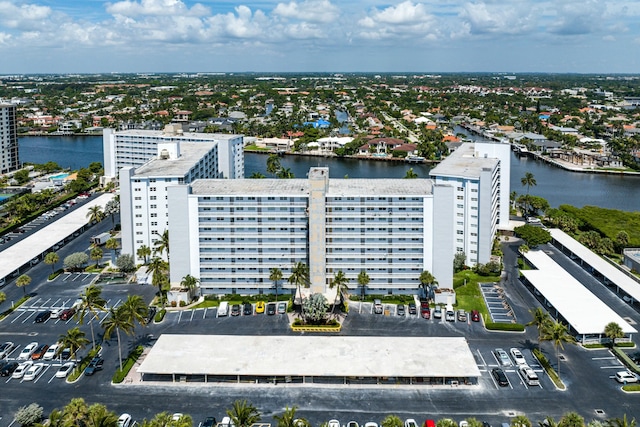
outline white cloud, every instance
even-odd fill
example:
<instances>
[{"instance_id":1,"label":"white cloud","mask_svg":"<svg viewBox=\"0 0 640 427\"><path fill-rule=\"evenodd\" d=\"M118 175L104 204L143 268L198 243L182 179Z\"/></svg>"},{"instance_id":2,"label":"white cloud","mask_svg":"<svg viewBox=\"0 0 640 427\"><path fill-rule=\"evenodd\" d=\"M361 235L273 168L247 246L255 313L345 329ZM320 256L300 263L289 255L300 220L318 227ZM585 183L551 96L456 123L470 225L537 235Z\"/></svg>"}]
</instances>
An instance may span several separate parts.
<instances>
[{"instance_id":1,"label":"white cloud","mask_svg":"<svg viewBox=\"0 0 640 427\"><path fill-rule=\"evenodd\" d=\"M537 9L531 4L520 2L511 4L507 7L503 4L489 4L482 2L478 3L466 3L461 6L461 10L458 17L462 20L462 24L468 29L468 34L472 35L499 34L518 34L531 32L536 26L534 11ZM453 29L459 33L459 29Z\"/></svg>"},{"instance_id":2,"label":"white cloud","mask_svg":"<svg viewBox=\"0 0 640 427\"><path fill-rule=\"evenodd\" d=\"M588 0L586 1L580 1L564 2L558 6L557 13L557 19L549 25L549 32L560 35L581 35L599 31L607 18L606 13L606 7L603 2L596 0Z\"/></svg>"},{"instance_id":3,"label":"white cloud","mask_svg":"<svg viewBox=\"0 0 640 427\"><path fill-rule=\"evenodd\" d=\"M361 28L359 32L361 38L379 40L398 38L411 38L434 39L438 37L439 31L436 17L428 12L426 6L420 3L414 3L411 1L405 1L395 6L390 6L380 10L375 8L366 16L360 19L358 23Z\"/></svg>"},{"instance_id":4,"label":"white cloud","mask_svg":"<svg viewBox=\"0 0 640 427\"><path fill-rule=\"evenodd\" d=\"M289 19L303 20L309 22L318 22L327 23L336 19L339 14L339 9L328 0L308 0L301 2L292 1L288 3L278 3L273 12L274 15Z\"/></svg>"},{"instance_id":5,"label":"white cloud","mask_svg":"<svg viewBox=\"0 0 640 427\"><path fill-rule=\"evenodd\" d=\"M8 1L0 1L0 24L12 29L33 29L38 27L41 23L52 15L52 11L50 7L31 4L24 4L20 6Z\"/></svg>"},{"instance_id":6,"label":"white cloud","mask_svg":"<svg viewBox=\"0 0 640 427\"><path fill-rule=\"evenodd\" d=\"M192 8L188 8L182 0L154 0L128 1L126 0L114 3L107 3L106 7L106 11L113 15L119 15L132 17L141 16L158 16L169 15L178 16L182 15L199 16L204 16L210 13L209 9L199 4L195 4Z\"/></svg>"}]
</instances>

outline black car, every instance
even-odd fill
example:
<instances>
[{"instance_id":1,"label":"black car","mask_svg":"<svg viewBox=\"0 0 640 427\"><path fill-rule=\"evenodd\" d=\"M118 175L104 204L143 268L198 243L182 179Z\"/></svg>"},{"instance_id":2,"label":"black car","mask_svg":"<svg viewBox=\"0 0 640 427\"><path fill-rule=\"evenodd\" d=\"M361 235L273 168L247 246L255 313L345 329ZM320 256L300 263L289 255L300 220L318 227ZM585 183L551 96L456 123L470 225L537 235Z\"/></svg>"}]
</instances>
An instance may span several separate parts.
<instances>
[{"instance_id":1,"label":"black car","mask_svg":"<svg viewBox=\"0 0 640 427\"><path fill-rule=\"evenodd\" d=\"M62 357L62 360L67 360L69 359L71 355L71 351L70 348L64 348L60 354L61 359Z\"/></svg>"},{"instance_id":2,"label":"black car","mask_svg":"<svg viewBox=\"0 0 640 427\"><path fill-rule=\"evenodd\" d=\"M233 304L231 310L231 316L236 316L240 315L241 310L240 309L240 305L238 304Z\"/></svg>"},{"instance_id":3,"label":"black car","mask_svg":"<svg viewBox=\"0 0 640 427\"><path fill-rule=\"evenodd\" d=\"M640 365L640 352L636 352L630 355L629 354L630 359L637 365Z\"/></svg>"},{"instance_id":4,"label":"black car","mask_svg":"<svg viewBox=\"0 0 640 427\"><path fill-rule=\"evenodd\" d=\"M104 361L100 356L96 356L90 361L89 365L85 368L84 373L84 375L89 376L93 375L94 373L103 369L103 365Z\"/></svg>"},{"instance_id":5,"label":"black car","mask_svg":"<svg viewBox=\"0 0 640 427\"><path fill-rule=\"evenodd\" d=\"M409 306L409 314L412 315L416 315L417 313L417 308L415 303L409 303L408 308Z\"/></svg>"},{"instance_id":6,"label":"black car","mask_svg":"<svg viewBox=\"0 0 640 427\"><path fill-rule=\"evenodd\" d=\"M249 303L245 303L243 307L243 315L252 315L253 313L253 305Z\"/></svg>"},{"instance_id":7,"label":"black car","mask_svg":"<svg viewBox=\"0 0 640 427\"><path fill-rule=\"evenodd\" d=\"M276 304L272 303L271 303L267 305L267 314L270 315L275 315L276 311Z\"/></svg>"},{"instance_id":8,"label":"black car","mask_svg":"<svg viewBox=\"0 0 640 427\"><path fill-rule=\"evenodd\" d=\"M35 321L35 323L42 323L47 321L51 316L52 312L48 310L46 311L41 312L36 316Z\"/></svg>"},{"instance_id":9,"label":"black car","mask_svg":"<svg viewBox=\"0 0 640 427\"><path fill-rule=\"evenodd\" d=\"M501 368L495 368L493 369L492 370L492 374L499 386L504 387L510 386L509 385L509 383L505 373L504 372Z\"/></svg>"},{"instance_id":10,"label":"black car","mask_svg":"<svg viewBox=\"0 0 640 427\"><path fill-rule=\"evenodd\" d=\"M0 375L5 377L8 376L12 375L19 365L19 362L15 361L7 361L9 362L4 362L0 368Z\"/></svg>"},{"instance_id":11,"label":"black car","mask_svg":"<svg viewBox=\"0 0 640 427\"><path fill-rule=\"evenodd\" d=\"M397 311L396 309L397 315L401 316L405 316L405 308L404 304L401 304L397 305Z\"/></svg>"},{"instance_id":12,"label":"black car","mask_svg":"<svg viewBox=\"0 0 640 427\"><path fill-rule=\"evenodd\" d=\"M200 423L200 427L212 427L216 425L217 423L216 418L214 417L207 417L205 420Z\"/></svg>"}]
</instances>

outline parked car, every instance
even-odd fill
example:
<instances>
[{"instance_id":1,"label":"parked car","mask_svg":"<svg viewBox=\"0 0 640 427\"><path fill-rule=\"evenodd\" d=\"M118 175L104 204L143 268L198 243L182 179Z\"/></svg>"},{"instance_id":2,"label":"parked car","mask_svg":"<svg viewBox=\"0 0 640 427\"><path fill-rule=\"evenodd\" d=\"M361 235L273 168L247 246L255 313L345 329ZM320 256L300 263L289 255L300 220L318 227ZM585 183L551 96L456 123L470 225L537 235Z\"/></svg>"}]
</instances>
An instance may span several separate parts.
<instances>
[{"instance_id":1,"label":"parked car","mask_svg":"<svg viewBox=\"0 0 640 427\"><path fill-rule=\"evenodd\" d=\"M34 362L30 360L22 363L15 369L12 375L12 378L16 379L20 379L24 376L27 371L34 363Z\"/></svg>"},{"instance_id":2,"label":"parked car","mask_svg":"<svg viewBox=\"0 0 640 427\"><path fill-rule=\"evenodd\" d=\"M35 363L25 372L23 380L26 381L32 381L36 379L42 371L44 367L44 363Z\"/></svg>"},{"instance_id":3,"label":"parked car","mask_svg":"<svg viewBox=\"0 0 640 427\"><path fill-rule=\"evenodd\" d=\"M327 423L328 427L341 427L341 425L340 421L336 420L337 419L332 419Z\"/></svg>"},{"instance_id":4,"label":"parked car","mask_svg":"<svg viewBox=\"0 0 640 427\"><path fill-rule=\"evenodd\" d=\"M124 413L118 418L117 423L117 427L129 427L131 424L132 420L131 415L127 414L128 413Z\"/></svg>"},{"instance_id":5,"label":"parked car","mask_svg":"<svg viewBox=\"0 0 640 427\"><path fill-rule=\"evenodd\" d=\"M446 310L445 315L445 320L447 321L454 322L455 320L455 312L452 310Z\"/></svg>"},{"instance_id":6,"label":"parked car","mask_svg":"<svg viewBox=\"0 0 640 427\"><path fill-rule=\"evenodd\" d=\"M406 419L404 422L404 427L418 427L417 423L415 419Z\"/></svg>"},{"instance_id":7,"label":"parked car","mask_svg":"<svg viewBox=\"0 0 640 427\"><path fill-rule=\"evenodd\" d=\"M509 383L505 373L504 372L501 368L493 368L492 370L492 374L498 385L502 387L506 387L509 386Z\"/></svg>"},{"instance_id":8,"label":"parked car","mask_svg":"<svg viewBox=\"0 0 640 427\"><path fill-rule=\"evenodd\" d=\"M354 421L349 421L346 425L346 427L359 427L359 426L358 422Z\"/></svg>"},{"instance_id":9,"label":"parked car","mask_svg":"<svg viewBox=\"0 0 640 427\"><path fill-rule=\"evenodd\" d=\"M54 319L58 319L59 317L59 316L64 309L64 307L60 307L62 308L55 308L51 310L51 314L50 318Z\"/></svg>"},{"instance_id":10,"label":"parked car","mask_svg":"<svg viewBox=\"0 0 640 427\"><path fill-rule=\"evenodd\" d=\"M65 321L69 320L74 315L76 311L75 308L69 308L64 310L60 313L59 318L60 320Z\"/></svg>"},{"instance_id":11,"label":"parked car","mask_svg":"<svg viewBox=\"0 0 640 427\"><path fill-rule=\"evenodd\" d=\"M479 322L480 320L480 315L478 310L472 310L471 313L471 320L474 322Z\"/></svg>"},{"instance_id":12,"label":"parked car","mask_svg":"<svg viewBox=\"0 0 640 427\"><path fill-rule=\"evenodd\" d=\"M396 310L396 314L399 316L405 316L405 305L403 304L398 304Z\"/></svg>"},{"instance_id":13,"label":"parked car","mask_svg":"<svg viewBox=\"0 0 640 427\"><path fill-rule=\"evenodd\" d=\"M25 360L30 359L33 353L38 347L38 343L36 342L32 342L23 348L23 349L20 353L17 358L17 360Z\"/></svg>"},{"instance_id":14,"label":"parked car","mask_svg":"<svg viewBox=\"0 0 640 427\"><path fill-rule=\"evenodd\" d=\"M442 309L440 306L436 306L433 311L433 318L436 319L441 319L442 317Z\"/></svg>"},{"instance_id":15,"label":"parked car","mask_svg":"<svg viewBox=\"0 0 640 427\"><path fill-rule=\"evenodd\" d=\"M436 427L435 421L430 419L427 419L424 424L424 427Z\"/></svg>"},{"instance_id":16,"label":"parked car","mask_svg":"<svg viewBox=\"0 0 640 427\"><path fill-rule=\"evenodd\" d=\"M40 344L34 351L31 356L32 360L38 360L42 358L48 349L50 347L46 344Z\"/></svg>"},{"instance_id":17,"label":"parked car","mask_svg":"<svg viewBox=\"0 0 640 427\"><path fill-rule=\"evenodd\" d=\"M88 366L85 368L84 373L85 376L89 376L93 375L98 371L102 370L104 361L100 356L95 356L90 362Z\"/></svg>"},{"instance_id":18,"label":"parked car","mask_svg":"<svg viewBox=\"0 0 640 427\"><path fill-rule=\"evenodd\" d=\"M510 348L510 353L516 365L520 366L521 365L527 365L526 361L523 355L518 348Z\"/></svg>"},{"instance_id":19,"label":"parked car","mask_svg":"<svg viewBox=\"0 0 640 427\"><path fill-rule=\"evenodd\" d=\"M500 348L496 348L494 351L495 356L500 365L505 366L512 366L511 360L510 359L508 355L504 350Z\"/></svg>"},{"instance_id":20,"label":"parked car","mask_svg":"<svg viewBox=\"0 0 640 427\"><path fill-rule=\"evenodd\" d=\"M461 309L457 311L457 320L461 322L466 322L467 320L467 314L465 310Z\"/></svg>"},{"instance_id":21,"label":"parked car","mask_svg":"<svg viewBox=\"0 0 640 427\"><path fill-rule=\"evenodd\" d=\"M71 354L71 349L69 348L64 348L60 354L61 359L63 360L67 360L70 358Z\"/></svg>"},{"instance_id":22,"label":"parked car","mask_svg":"<svg viewBox=\"0 0 640 427\"><path fill-rule=\"evenodd\" d=\"M43 360L52 360L56 357L56 353L59 347L59 343L54 343L56 344L51 345L46 351L43 356Z\"/></svg>"},{"instance_id":23,"label":"parked car","mask_svg":"<svg viewBox=\"0 0 640 427\"><path fill-rule=\"evenodd\" d=\"M217 423L216 418L214 417L206 417L205 420L200 423L200 427L214 427Z\"/></svg>"},{"instance_id":24,"label":"parked car","mask_svg":"<svg viewBox=\"0 0 640 427\"><path fill-rule=\"evenodd\" d=\"M252 315L253 313L253 305L250 303L245 303L243 307L243 315Z\"/></svg>"},{"instance_id":25,"label":"parked car","mask_svg":"<svg viewBox=\"0 0 640 427\"><path fill-rule=\"evenodd\" d=\"M640 352L637 352L630 354L629 357L636 365L640 365Z\"/></svg>"},{"instance_id":26,"label":"parked car","mask_svg":"<svg viewBox=\"0 0 640 427\"><path fill-rule=\"evenodd\" d=\"M421 301L421 316L425 319L430 319L431 315L431 310L428 301Z\"/></svg>"},{"instance_id":27,"label":"parked car","mask_svg":"<svg viewBox=\"0 0 640 427\"><path fill-rule=\"evenodd\" d=\"M520 365L518 371L523 380L527 385L532 386L536 386L540 385L538 377L534 370L527 365Z\"/></svg>"},{"instance_id":28,"label":"parked car","mask_svg":"<svg viewBox=\"0 0 640 427\"><path fill-rule=\"evenodd\" d=\"M417 309L416 304L412 302L408 304L408 310L410 315L416 315L417 313Z\"/></svg>"},{"instance_id":29,"label":"parked car","mask_svg":"<svg viewBox=\"0 0 640 427\"><path fill-rule=\"evenodd\" d=\"M56 378L66 378L73 369L75 366L75 362L66 362L58 369L55 375Z\"/></svg>"},{"instance_id":30,"label":"parked car","mask_svg":"<svg viewBox=\"0 0 640 427\"><path fill-rule=\"evenodd\" d=\"M280 314L286 314L287 307L287 303L285 302L279 302L277 306L277 313Z\"/></svg>"},{"instance_id":31,"label":"parked car","mask_svg":"<svg viewBox=\"0 0 640 427\"><path fill-rule=\"evenodd\" d=\"M257 301L256 304L255 309L255 313L257 314L261 314L265 312L265 302L261 301Z\"/></svg>"},{"instance_id":32,"label":"parked car","mask_svg":"<svg viewBox=\"0 0 640 427\"><path fill-rule=\"evenodd\" d=\"M267 304L267 315L275 315L276 311L276 304L274 303L269 303L271 304Z\"/></svg>"},{"instance_id":33,"label":"parked car","mask_svg":"<svg viewBox=\"0 0 640 427\"><path fill-rule=\"evenodd\" d=\"M377 314L382 314L383 312L383 308L382 303L380 299L374 299L373 305L374 313Z\"/></svg>"},{"instance_id":34,"label":"parked car","mask_svg":"<svg viewBox=\"0 0 640 427\"><path fill-rule=\"evenodd\" d=\"M35 323L42 323L47 321L51 316L52 312L48 310L41 312L35 317Z\"/></svg>"},{"instance_id":35,"label":"parked car","mask_svg":"<svg viewBox=\"0 0 640 427\"><path fill-rule=\"evenodd\" d=\"M0 346L0 359L3 359L11 354L11 353L16 346L13 342L6 342L1 345Z\"/></svg>"},{"instance_id":36,"label":"parked car","mask_svg":"<svg viewBox=\"0 0 640 427\"><path fill-rule=\"evenodd\" d=\"M0 376L6 377L12 375L13 373L17 368L20 364L16 361L9 361L5 363L4 363L2 367L0 367Z\"/></svg>"},{"instance_id":37,"label":"parked car","mask_svg":"<svg viewBox=\"0 0 640 427\"><path fill-rule=\"evenodd\" d=\"M364 425L364 427L378 427L378 424L375 422L366 422Z\"/></svg>"},{"instance_id":38,"label":"parked car","mask_svg":"<svg viewBox=\"0 0 640 427\"><path fill-rule=\"evenodd\" d=\"M635 374L628 370L624 371L620 371L616 372L615 377L616 381L623 384L631 383L635 383L638 382L638 378Z\"/></svg>"},{"instance_id":39,"label":"parked car","mask_svg":"<svg viewBox=\"0 0 640 427\"><path fill-rule=\"evenodd\" d=\"M231 310L231 316L236 316L240 315L241 311L240 306L239 304L233 304Z\"/></svg>"}]
</instances>

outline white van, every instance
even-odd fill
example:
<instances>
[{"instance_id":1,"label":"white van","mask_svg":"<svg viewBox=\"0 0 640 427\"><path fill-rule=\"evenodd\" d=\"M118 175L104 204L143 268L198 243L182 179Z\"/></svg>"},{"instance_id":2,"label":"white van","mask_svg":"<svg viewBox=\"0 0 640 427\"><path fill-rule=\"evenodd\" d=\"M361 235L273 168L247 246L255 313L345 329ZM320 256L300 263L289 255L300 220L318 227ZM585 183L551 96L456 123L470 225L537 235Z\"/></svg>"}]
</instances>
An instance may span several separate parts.
<instances>
[{"instance_id":1,"label":"white van","mask_svg":"<svg viewBox=\"0 0 640 427\"><path fill-rule=\"evenodd\" d=\"M217 314L218 317L227 316L228 314L229 306L227 301L222 301L224 302L221 302L218 309Z\"/></svg>"},{"instance_id":2,"label":"white van","mask_svg":"<svg viewBox=\"0 0 640 427\"><path fill-rule=\"evenodd\" d=\"M526 365L519 366L519 372L522 378L528 386L539 386L539 379L536 373L530 367Z\"/></svg>"}]
</instances>

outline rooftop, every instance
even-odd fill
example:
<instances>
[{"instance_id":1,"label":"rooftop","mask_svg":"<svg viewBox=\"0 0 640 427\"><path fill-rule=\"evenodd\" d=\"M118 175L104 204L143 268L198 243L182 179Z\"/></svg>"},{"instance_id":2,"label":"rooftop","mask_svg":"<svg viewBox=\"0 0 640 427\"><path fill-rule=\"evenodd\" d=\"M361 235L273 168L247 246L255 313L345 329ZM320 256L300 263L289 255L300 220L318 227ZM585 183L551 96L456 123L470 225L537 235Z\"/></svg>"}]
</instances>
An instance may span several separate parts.
<instances>
[{"instance_id":1,"label":"rooftop","mask_svg":"<svg viewBox=\"0 0 640 427\"><path fill-rule=\"evenodd\" d=\"M475 151L475 145L472 143L464 143L459 147L444 160L430 171L430 176L444 176L470 178L479 178L482 171L487 168L492 169L499 163L499 159L486 157L478 157Z\"/></svg>"},{"instance_id":2,"label":"rooftop","mask_svg":"<svg viewBox=\"0 0 640 427\"><path fill-rule=\"evenodd\" d=\"M158 157L153 159L136 169L136 177L148 177L163 176L168 177L175 176L184 177L189 171L196 164L208 153L216 147L216 142L186 142L182 141L180 144L180 157L176 159L162 159Z\"/></svg>"},{"instance_id":3,"label":"rooftop","mask_svg":"<svg viewBox=\"0 0 640 427\"><path fill-rule=\"evenodd\" d=\"M114 135L121 136L135 136L153 138L171 140L205 141L226 141L242 136L235 134L207 133L185 132L172 132L151 130L131 129L133 130L116 131Z\"/></svg>"}]
</instances>

